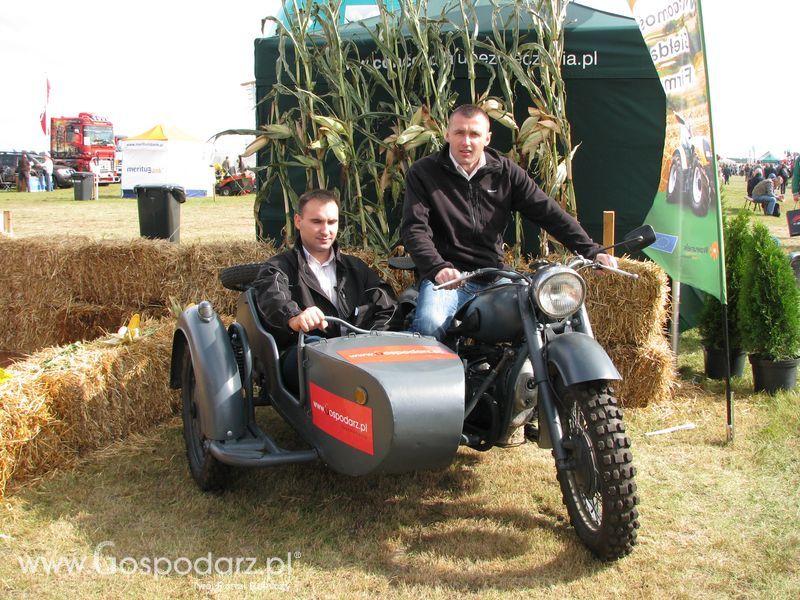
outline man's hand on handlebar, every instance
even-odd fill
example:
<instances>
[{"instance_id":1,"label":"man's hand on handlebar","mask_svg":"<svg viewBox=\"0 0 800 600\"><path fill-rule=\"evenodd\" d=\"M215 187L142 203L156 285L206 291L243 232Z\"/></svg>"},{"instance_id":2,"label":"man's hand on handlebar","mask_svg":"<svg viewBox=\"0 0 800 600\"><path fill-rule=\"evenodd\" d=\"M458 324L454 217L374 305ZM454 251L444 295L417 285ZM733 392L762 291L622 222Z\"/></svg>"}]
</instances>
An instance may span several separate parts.
<instances>
[{"instance_id":1,"label":"man's hand on handlebar","mask_svg":"<svg viewBox=\"0 0 800 600\"><path fill-rule=\"evenodd\" d=\"M455 280L462 275L458 269L452 268L442 268L436 275L434 279L435 283L442 287L439 289L454 289L460 286L460 282L449 285L444 285L448 282Z\"/></svg>"},{"instance_id":2,"label":"man's hand on handlebar","mask_svg":"<svg viewBox=\"0 0 800 600\"><path fill-rule=\"evenodd\" d=\"M289 319L288 324L289 328L296 332L302 331L306 333L316 329L323 330L327 328L328 324L324 314L318 307L313 306L306 309L297 315Z\"/></svg>"},{"instance_id":3,"label":"man's hand on handlebar","mask_svg":"<svg viewBox=\"0 0 800 600\"><path fill-rule=\"evenodd\" d=\"M619 268L618 263L616 257L609 255L605 253L600 253L594 258L597 262L603 265L614 268Z\"/></svg>"}]
</instances>

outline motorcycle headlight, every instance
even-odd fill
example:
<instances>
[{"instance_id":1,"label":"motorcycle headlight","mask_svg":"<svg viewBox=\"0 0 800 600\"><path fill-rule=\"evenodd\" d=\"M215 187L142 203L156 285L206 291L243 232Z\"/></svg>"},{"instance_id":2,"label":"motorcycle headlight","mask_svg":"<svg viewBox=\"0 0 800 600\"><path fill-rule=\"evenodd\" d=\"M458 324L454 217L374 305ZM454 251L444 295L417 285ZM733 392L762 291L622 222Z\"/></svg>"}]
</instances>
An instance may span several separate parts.
<instances>
[{"instance_id":1,"label":"motorcycle headlight","mask_svg":"<svg viewBox=\"0 0 800 600\"><path fill-rule=\"evenodd\" d=\"M556 266L541 270L532 281L533 296L540 309L549 317L555 319L562 319L576 312L584 302L586 290L583 278L577 272L567 267Z\"/></svg>"}]
</instances>

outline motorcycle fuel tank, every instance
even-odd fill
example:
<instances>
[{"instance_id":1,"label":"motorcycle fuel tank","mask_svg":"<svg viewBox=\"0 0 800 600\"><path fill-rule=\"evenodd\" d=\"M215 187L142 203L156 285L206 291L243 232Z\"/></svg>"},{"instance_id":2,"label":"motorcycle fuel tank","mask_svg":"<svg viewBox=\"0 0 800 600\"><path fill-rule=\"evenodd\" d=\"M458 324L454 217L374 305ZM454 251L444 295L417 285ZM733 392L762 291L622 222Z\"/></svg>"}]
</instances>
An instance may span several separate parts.
<instances>
[{"instance_id":1,"label":"motorcycle fuel tank","mask_svg":"<svg viewBox=\"0 0 800 600\"><path fill-rule=\"evenodd\" d=\"M334 470L351 475L363 475L371 473L395 473L417 470L445 468L451 463L460 443L464 414L464 374L461 360L450 349L431 338L389 333L327 338L304 347L306 402L317 438L315 445L321 458Z\"/></svg>"},{"instance_id":2,"label":"motorcycle fuel tank","mask_svg":"<svg viewBox=\"0 0 800 600\"><path fill-rule=\"evenodd\" d=\"M517 284L510 283L488 288L478 293L458 309L448 330L448 335L460 335L470 337L484 343L495 343L519 340L524 334L518 307L517 294L521 287Z\"/></svg>"}]
</instances>

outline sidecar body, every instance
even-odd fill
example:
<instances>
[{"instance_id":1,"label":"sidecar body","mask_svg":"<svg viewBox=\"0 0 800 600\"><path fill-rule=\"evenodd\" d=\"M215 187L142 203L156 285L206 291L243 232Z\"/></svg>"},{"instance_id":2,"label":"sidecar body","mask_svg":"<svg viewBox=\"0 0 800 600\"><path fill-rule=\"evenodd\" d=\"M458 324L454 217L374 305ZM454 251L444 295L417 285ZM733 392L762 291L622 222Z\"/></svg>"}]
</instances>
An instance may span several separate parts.
<instances>
[{"instance_id":1,"label":"sidecar body","mask_svg":"<svg viewBox=\"0 0 800 600\"><path fill-rule=\"evenodd\" d=\"M443 468L451 463L461 439L464 410L464 372L459 356L433 339L405 333L372 332L368 334L350 334L299 345L300 394L292 395L282 378L276 341L261 324L256 308L254 291L249 289L240 295L236 321L227 329L207 301L186 310L181 315L174 335L170 381L173 388L184 388L184 431L194 432L202 449L221 463L238 466L267 466L320 459L337 472L354 475ZM287 421L309 447L302 450L286 450L256 424L254 407L269 404Z\"/></svg>"}]
</instances>

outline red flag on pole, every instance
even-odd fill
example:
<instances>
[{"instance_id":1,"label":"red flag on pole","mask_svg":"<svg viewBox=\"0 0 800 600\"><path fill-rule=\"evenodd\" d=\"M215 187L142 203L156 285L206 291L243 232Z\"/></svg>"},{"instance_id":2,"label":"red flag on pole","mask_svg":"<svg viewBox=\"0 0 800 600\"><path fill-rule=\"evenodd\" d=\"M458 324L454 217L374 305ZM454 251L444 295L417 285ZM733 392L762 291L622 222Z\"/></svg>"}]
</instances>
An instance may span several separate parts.
<instances>
[{"instance_id":1,"label":"red flag on pole","mask_svg":"<svg viewBox=\"0 0 800 600\"><path fill-rule=\"evenodd\" d=\"M48 134L47 125L47 106L48 106L51 87L50 86L49 78L46 78L46 97L44 109L40 115L40 121L43 133L46 135Z\"/></svg>"}]
</instances>

